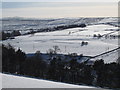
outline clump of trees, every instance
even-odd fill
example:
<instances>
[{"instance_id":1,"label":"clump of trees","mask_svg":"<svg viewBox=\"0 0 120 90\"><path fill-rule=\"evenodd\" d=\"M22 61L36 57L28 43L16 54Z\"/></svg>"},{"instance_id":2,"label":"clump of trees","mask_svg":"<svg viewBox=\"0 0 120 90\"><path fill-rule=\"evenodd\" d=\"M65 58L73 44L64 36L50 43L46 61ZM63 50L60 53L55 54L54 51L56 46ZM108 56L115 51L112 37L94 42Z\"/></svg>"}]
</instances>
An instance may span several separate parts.
<instances>
[{"instance_id":1,"label":"clump of trees","mask_svg":"<svg viewBox=\"0 0 120 90\"><path fill-rule=\"evenodd\" d=\"M1 34L2 32L2 40L10 39L14 39L15 36L20 36L21 35L20 31L16 30L15 30L11 32L6 32L2 31Z\"/></svg>"},{"instance_id":2,"label":"clump of trees","mask_svg":"<svg viewBox=\"0 0 120 90\"><path fill-rule=\"evenodd\" d=\"M88 42L82 41L81 44L81 46L88 45Z\"/></svg>"},{"instance_id":3,"label":"clump of trees","mask_svg":"<svg viewBox=\"0 0 120 90\"><path fill-rule=\"evenodd\" d=\"M46 79L50 80L63 82L77 84L81 84L92 85L101 87L116 88L120 88L119 84L120 78L120 64L116 63L112 63L106 64L105 65L104 60L97 60L91 65L92 64L87 64L87 62L85 62L79 63L76 58L71 58L76 56L76 54L72 54L72 55L69 61L67 60L65 60L56 54L56 57L50 58L51 59L50 61L44 60L44 59L41 54L40 51L37 51L34 55L30 57L26 57L26 54L20 50L21 49L16 50L10 45L8 46L2 45L2 51L3 49L2 56L2 72L6 73L18 74L38 78Z\"/></svg>"},{"instance_id":4,"label":"clump of trees","mask_svg":"<svg viewBox=\"0 0 120 90\"><path fill-rule=\"evenodd\" d=\"M82 23L83 24L79 24L67 25L58 26L53 29L58 30L59 30L71 28L81 27L82 28L86 27L86 24Z\"/></svg>"},{"instance_id":5,"label":"clump of trees","mask_svg":"<svg viewBox=\"0 0 120 90\"><path fill-rule=\"evenodd\" d=\"M93 37L97 37L98 39L102 37L102 35L100 34L94 34Z\"/></svg>"},{"instance_id":6,"label":"clump of trees","mask_svg":"<svg viewBox=\"0 0 120 90\"><path fill-rule=\"evenodd\" d=\"M21 71L22 68L22 65L24 62L26 58L26 54L19 49L16 51L15 50L10 44L8 46L2 45L2 71L4 72L17 73L21 73L22 69Z\"/></svg>"},{"instance_id":7,"label":"clump of trees","mask_svg":"<svg viewBox=\"0 0 120 90\"><path fill-rule=\"evenodd\" d=\"M60 50L59 46L55 45L54 47L53 45L53 48L48 50L47 53L50 55L56 54L61 51Z\"/></svg>"},{"instance_id":8,"label":"clump of trees","mask_svg":"<svg viewBox=\"0 0 120 90\"><path fill-rule=\"evenodd\" d=\"M119 88L120 88L119 84L120 78L120 64L114 63L106 64L105 65L103 60L98 60L96 61L95 62L93 66L94 71L95 70L97 77L96 85L102 87Z\"/></svg>"}]
</instances>

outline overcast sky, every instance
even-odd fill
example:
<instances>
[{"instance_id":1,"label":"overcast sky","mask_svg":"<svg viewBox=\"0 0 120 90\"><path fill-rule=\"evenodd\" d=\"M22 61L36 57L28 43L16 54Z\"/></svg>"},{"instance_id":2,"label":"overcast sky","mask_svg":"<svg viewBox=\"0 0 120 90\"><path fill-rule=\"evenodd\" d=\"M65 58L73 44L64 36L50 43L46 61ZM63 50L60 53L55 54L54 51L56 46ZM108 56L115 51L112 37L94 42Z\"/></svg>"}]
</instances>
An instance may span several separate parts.
<instances>
[{"instance_id":1,"label":"overcast sky","mask_svg":"<svg viewBox=\"0 0 120 90\"><path fill-rule=\"evenodd\" d=\"M0 0L3 2L119 2L119 0Z\"/></svg>"},{"instance_id":2,"label":"overcast sky","mask_svg":"<svg viewBox=\"0 0 120 90\"><path fill-rule=\"evenodd\" d=\"M37 3L33 2L3 2L2 5L2 17L14 17L16 16L20 17L37 18L57 18L74 17L117 17L118 15L118 3L116 2L35 2ZM111 0L110 0L108 1L113 1Z\"/></svg>"}]
</instances>

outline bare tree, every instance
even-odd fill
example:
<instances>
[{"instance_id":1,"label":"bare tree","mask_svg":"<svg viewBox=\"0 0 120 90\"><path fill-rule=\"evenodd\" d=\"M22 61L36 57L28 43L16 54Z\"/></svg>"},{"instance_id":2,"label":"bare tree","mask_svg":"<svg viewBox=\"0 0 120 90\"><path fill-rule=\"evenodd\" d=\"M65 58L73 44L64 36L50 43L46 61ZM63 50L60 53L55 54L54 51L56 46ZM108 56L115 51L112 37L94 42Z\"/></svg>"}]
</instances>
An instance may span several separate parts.
<instances>
[{"instance_id":1,"label":"bare tree","mask_svg":"<svg viewBox=\"0 0 120 90\"><path fill-rule=\"evenodd\" d=\"M54 54L57 54L60 50L61 49L57 46L53 46Z\"/></svg>"}]
</instances>

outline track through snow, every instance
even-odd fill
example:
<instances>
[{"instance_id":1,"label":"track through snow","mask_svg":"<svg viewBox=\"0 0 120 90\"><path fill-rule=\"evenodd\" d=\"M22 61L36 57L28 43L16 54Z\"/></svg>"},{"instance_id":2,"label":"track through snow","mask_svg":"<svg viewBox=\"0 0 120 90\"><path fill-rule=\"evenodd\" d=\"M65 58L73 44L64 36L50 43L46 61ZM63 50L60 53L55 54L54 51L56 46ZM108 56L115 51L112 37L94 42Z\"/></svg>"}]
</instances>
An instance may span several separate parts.
<instances>
[{"instance_id":1,"label":"track through snow","mask_svg":"<svg viewBox=\"0 0 120 90\"><path fill-rule=\"evenodd\" d=\"M2 74L2 88L95 88L93 87L88 86L76 85L63 83L50 81L40 79L36 79L25 77L12 75L4 74Z\"/></svg>"}]
</instances>

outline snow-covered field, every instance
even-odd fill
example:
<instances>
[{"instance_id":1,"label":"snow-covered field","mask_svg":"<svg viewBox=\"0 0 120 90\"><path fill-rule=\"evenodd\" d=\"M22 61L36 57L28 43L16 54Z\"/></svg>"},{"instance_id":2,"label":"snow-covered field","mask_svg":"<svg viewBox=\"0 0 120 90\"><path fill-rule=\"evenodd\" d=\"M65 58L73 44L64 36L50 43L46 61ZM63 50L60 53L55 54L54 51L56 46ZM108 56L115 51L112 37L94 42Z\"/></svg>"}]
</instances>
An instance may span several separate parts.
<instances>
[{"instance_id":1,"label":"snow-covered field","mask_svg":"<svg viewBox=\"0 0 120 90\"><path fill-rule=\"evenodd\" d=\"M37 23L38 23L38 21L41 26L46 26L59 25L63 24L64 25L69 25L74 22L74 23L79 24L82 22L83 24L83 22L88 24L87 27L83 28L73 28L56 31L48 32L44 32L27 35L15 37L15 39L9 39L2 42L2 43L6 44L10 43L13 47L17 48L21 48L25 53L34 53L39 50L41 53L45 53L54 46L59 46L60 50L61 51L57 53L64 54L73 53L82 54L85 56L95 56L100 54L114 49L118 47L118 38L106 38L105 35L117 35L119 31L117 31L118 29L119 28L114 26L115 25L117 21L117 18L105 18L97 19L93 18L89 19L83 18L81 19L64 19L46 20L38 20ZM2 23L5 24L10 30L9 26L13 28L15 26L18 28L15 23L14 24L11 20L12 24L9 25L9 23ZM89 43L87 45L83 45L82 47L81 43L84 41ZM102 37L98 39L97 37L92 37L96 34L97 35L101 35ZM29 21L29 22L28 27L34 27L34 23L33 26L29 23L32 21ZM118 56L117 52L115 52L113 58ZM19 22L21 26L20 27L21 27L27 24L22 24L22 20L21 22ZM108 24L105 23L109 23L114 24L113 26ZM46 25L42 25L41 22L45 24ZM115 60L112 59L112 61L115 61ZM87 21L91 21L91 25L90 22ZM104 59L103 57L100 59ZM46 24L44 23L49 22ZM107 58L106 61L108 61ZM28 21L24 21L27 22L28 22ZM40 28L39 25L38 27ZM111 63L111 60L109 60L110 61ZM19 26L19 24L17 25ZM71 21L73 22L70 22Z\"/></svg>"},{"instance_id":2,"label":"snow-covered field","mask_svg":"<svg viewBox=\"0 0 120 90\"><path fill-rule=\"evenodd\" d=\"M116 62L116 61L119 57L120 49L117 50L112 52L99 56L89 60L94 61L95 61L99 59L103 59L105 63L107 63Z\"/></svg>"},{"instance_id":3,"label":"snow-covered field","mask_svg":"<svg viewBox=\"0 0 120 90\"><path fill-rule=\"evenodd\" d=\"M50 81L39 79L30 78L19 76L10 75L6 74L2 74L2 88L95 88L93 87L80 85L76 85L63 83Z\"/></svg>"},{"instance_id":4,"label":"snow-covered field","mask_svg":"<svg viewBox=\"0 0 120 90\"><path fill-rule=\"evenodd\" d=\"M108 29L113 29L115 30L118 28L113 26L100 24L101 25L94 25L88 26L85 28L75 28L58 31L50 32L35 33L37 34L31 35L19 36L12 40L6 40L2 42L6 44L9 43L15 47L20 47L24 52L29 53L33 53L39 50L44 53L46 53L48 49L49 49L56 45L60 47L61 52L58 53L65 53L63 54L72 53L76 53L85 55L89 56L93 56L104 52L108 50L110 50L118 47L118 41L116 40L112 40L115 42L108 42L109 40L111 41L112 39L98 39L93 37L94 34L99 34L103 35L114 31L107 31L105 30ZM88 42L88 45L82 46L81 47L81 42L84 41Z\"/></svg>"}]
</instances>

